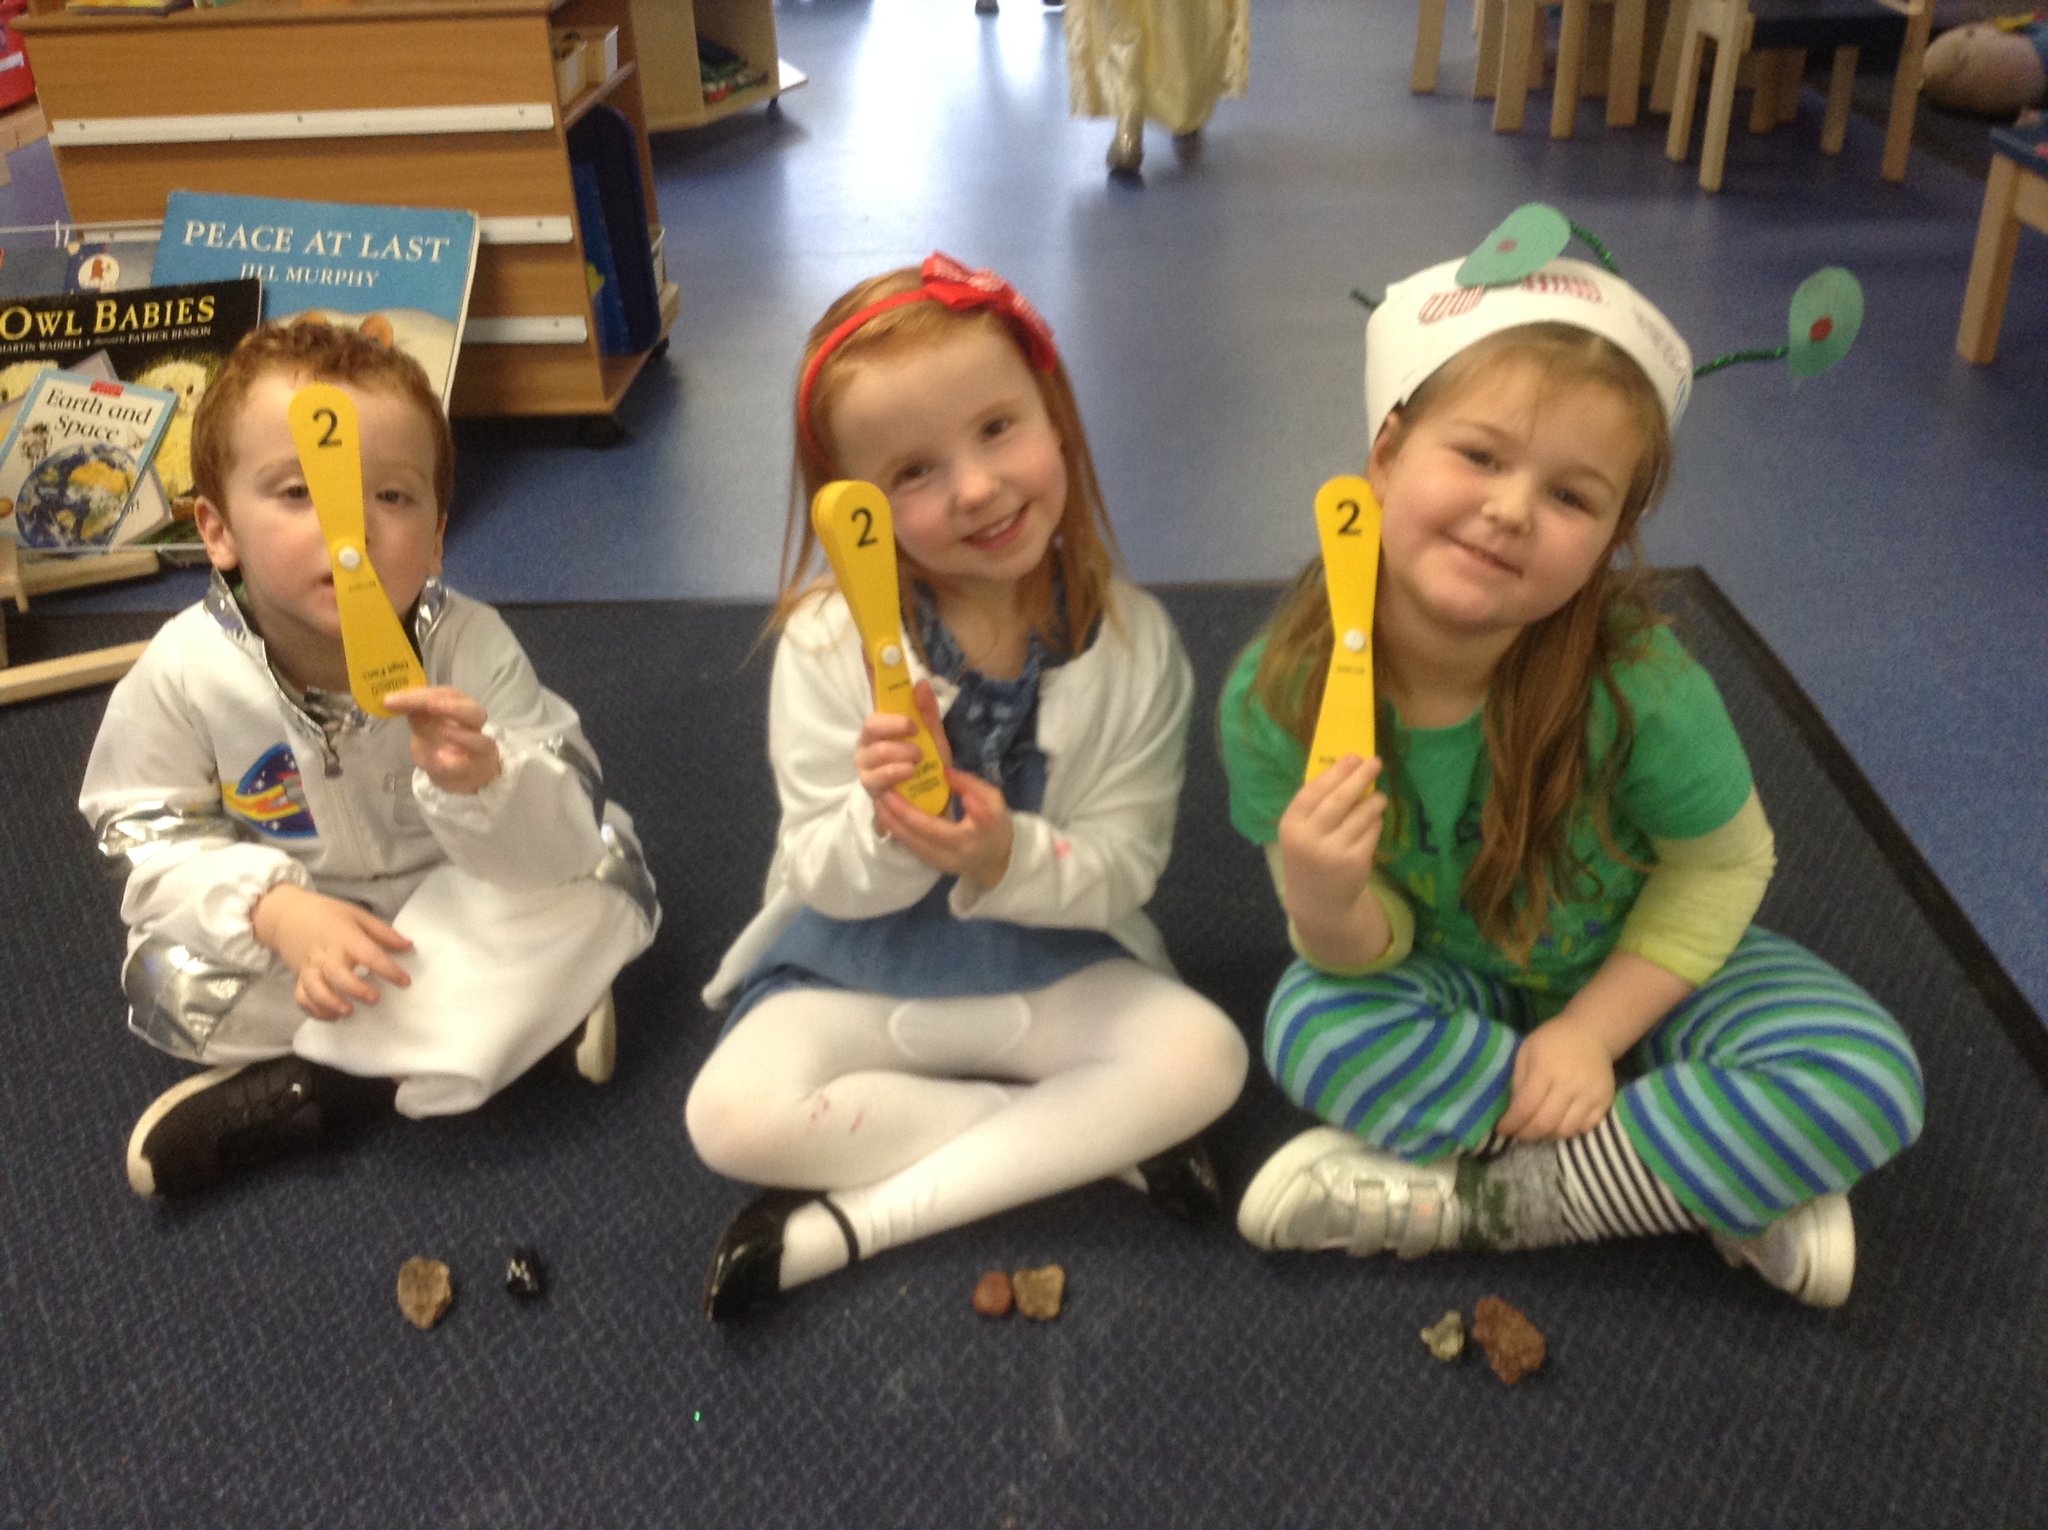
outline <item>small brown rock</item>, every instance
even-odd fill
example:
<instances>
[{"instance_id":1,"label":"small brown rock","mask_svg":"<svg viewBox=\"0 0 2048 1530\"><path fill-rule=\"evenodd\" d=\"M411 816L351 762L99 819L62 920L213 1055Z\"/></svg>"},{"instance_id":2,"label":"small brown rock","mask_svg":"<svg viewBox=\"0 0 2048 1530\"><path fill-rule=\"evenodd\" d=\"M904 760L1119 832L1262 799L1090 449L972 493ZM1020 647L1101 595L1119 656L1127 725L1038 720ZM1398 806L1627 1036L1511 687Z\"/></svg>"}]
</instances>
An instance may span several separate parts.
<instances>
[{"instance_id":1,"label":"small brown rock","mask_svg":"<svg viewBox=\"0 0 2048 1530\"><path fill-rule=\"evenodd\" d=\"M1010 1276L1003 1271L989 1271L980 1278L973 1291L972 1302L976 1312L986 1317L1000 1318L1008 1315L1015 1304L1015 1296Z\"/></svg>"},{"instance_id":2,"label":"small brown rock","mask_svg":"<svg viewBox=\"0 0 2048 1530\"><path fill-rule=\"evenodd\" d=\"M453 1288L449 1267L440 1261L421 1257L413 1257L404 1262L399 1272L397 1286L398 1303L406 1319L422 1331L432 1328L447 1311L453 1300Z\"/></svg>"},{"instance_id":3,"label":"small brown rock","mask_svg":"<svg viewBox=\"0 0 2048 1530\"><path fill-rule=\"evenodd\" d=\"M1491 1367L1504 1384L1512 1385L1541 1367L1545 1361L1547 1348L1545 1338L1522 1312L1498 1297L1485 1297L1477 1303L1471 1330L1472 1336L1484 1351Z\"/></svg>"},{"instance_id":4,"label":"small brown rock","mask_svg":"<svg viewBox=\"0 0 2048 1530\"><path fill-rule=\"evenodd\" d=\"M1014 1271L1011 1278L1017 1310L1028 1318L1044 1321L1057 1317L1061 1309L1066 1275L1061 1265L1054 1264L1043 1267Z\"/></svg>"}]
</instances>

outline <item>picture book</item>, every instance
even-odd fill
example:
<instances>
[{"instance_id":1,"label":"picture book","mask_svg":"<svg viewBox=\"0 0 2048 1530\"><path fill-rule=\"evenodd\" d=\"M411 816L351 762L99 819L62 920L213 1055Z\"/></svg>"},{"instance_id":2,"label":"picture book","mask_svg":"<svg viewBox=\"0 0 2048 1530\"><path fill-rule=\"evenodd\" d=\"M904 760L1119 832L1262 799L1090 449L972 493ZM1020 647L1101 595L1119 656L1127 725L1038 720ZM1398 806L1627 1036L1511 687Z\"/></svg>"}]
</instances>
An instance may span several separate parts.
<instances>
[{"instance_id":1,"label":"picture book","mask_svg":"<svg viewBox=\"0 0 2048 1530\"><path fill-rule=\"evenodd\" d=\"M191 429L196 407L233 346L259 322L262 300L261 283L250 277L166 287L0 298L0 430L8 425L7 410L19 406L38 375L51 368L79 369L84 358L103 351L117 380L169 391L178 403L155 457L154 470L173 523L129 530L162 543L197 543L191 520L195 503L190 457ZM132 508L128 522L149 519Z\"/></svg>"},{"instance_id":2,"label":"picture book","mask_svg":"<svg viewBox=\"0 0 2048 1530\"><path fill-rule=\"evenodd\" d=\"M67 290L69 257L63 246L51 242L46 232L40 243L11 247L0 247L0 297L32 296L58 293Z\"/></svg>"},{"instance_id":3,"label":"picture book","mask_svg":"<svg viewBox=\"0 0 2048 1530\"><path fill-rule=\"evenodd\" d=\"M170 562L203 559L203 546L194 527L191 501L185 500L182 518L176 514L159 475L168 445L180 426L175 413L153 459L140 478L118 534L120 541L115 545L144 544L167 554ZM107 353L101 350L64 369L98 381L120 381ZM10 430L21 405L0 406L0 442Z\"/></svg>"},{"instance_id":4,"label":"picture book","mask_svg":"<svg viewBox=\"0 0 2048 1530\"><path fill-rule=\"evenodd\" d=\"M0 527L26 547L50 553L101 550L136 540L136 532L126 524L130 505L178 404L172 392L55 369L42 371L32 383L0 451Z\"/></svg>"},{"instance_id":5,"label":"picture book","mask_svg":"<svg viewBox=\"0 0 2048 1530\"><path fill-rule=\"evenodd\" d=\"M342 204L175 190L169 197L153 277L158 284L250 275L263 282L265 317L281 321L319 320L356 326L420 360L445 407L451 387L475 265L479 219L469 211L360 204Z\"/></svg>"},{"instance_id":6,"label":"picture book","mask_svg":"<svg viewBox=\"0 0 2048 1530\"><path fill-rule=\"evenodd\" d=\"M73 238L67 241L66 290L106 292L141 289L151 285L158 239L153 231L147 234L127 233L117 237Z\"/></svg>"},{"instance_id":7,"label":"picture book","mask_svg":"<svg viewBox=\"0 0 2048 1530\"><path fill-rule=\"evenodd\" d=\"M633 349L606 226L596 168L592 165L572 163L571 169L586 257L586 281L590 291L602 355L623 355Z\"/></svg>"},{"instance_id":8,"label":"picture book","mask_svg":"<svg viewBox=\"0 0 2048 1530\"><path fill-rule=\"evenodd\" d=\"M98 230L88 234L59 224L47 229L9 231L9 243L0 246L0 299L49 295L67 292L108 292L149 286L158 239L156 225L148 224L113 232ZM11 241L32 231L38 237L18 243Z\"/></svg>"}]
</instances>

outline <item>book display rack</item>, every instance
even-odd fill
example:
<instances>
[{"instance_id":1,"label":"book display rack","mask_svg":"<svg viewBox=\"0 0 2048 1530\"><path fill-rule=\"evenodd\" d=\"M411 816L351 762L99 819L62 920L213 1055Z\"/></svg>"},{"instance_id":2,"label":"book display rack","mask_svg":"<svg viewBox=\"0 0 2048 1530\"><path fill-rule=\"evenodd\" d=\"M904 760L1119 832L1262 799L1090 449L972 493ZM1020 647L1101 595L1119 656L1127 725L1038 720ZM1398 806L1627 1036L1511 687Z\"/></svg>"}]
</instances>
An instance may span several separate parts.
<instances>
[{"instance_id":1,"label":"book display rack","mask_svg":"<svg viewBox=\"0 0 2048 1530\"><path fill-rule=\"evenodd\" d=\"M138 641L30 663L9 665L3 613L7 604L26 614L32 595L144 577L157 571L156 555L146 550L126 550L88 558L49 560L21 560L12 541L0 537L0 706L118 680L136 662L147 643Z\"/></svg>"},{"instance_id":2,"label":"book display rack","mask_svg":"<svg viewBox=\"0 0 2048 1530\"><path fill-rule=\"evenodd\" d=\"M76 224L161 219L172 190L470 209L481 219L481 244L450 407L458 415L580 415L592 445L617 439L611 413L645 364L665 351L680 295L663 277L659 284L660 330L641 351L603 354L585 271L586 254L571 166L570 130L602 102L628 122L646 208L655 204L630 0L268 0L140 18L67 15L60 0L36 0L22 23L71 217ZM617 28L617 67L558 102L552 33L567 29L593 36Z\"/></svg>"}]
</instances>

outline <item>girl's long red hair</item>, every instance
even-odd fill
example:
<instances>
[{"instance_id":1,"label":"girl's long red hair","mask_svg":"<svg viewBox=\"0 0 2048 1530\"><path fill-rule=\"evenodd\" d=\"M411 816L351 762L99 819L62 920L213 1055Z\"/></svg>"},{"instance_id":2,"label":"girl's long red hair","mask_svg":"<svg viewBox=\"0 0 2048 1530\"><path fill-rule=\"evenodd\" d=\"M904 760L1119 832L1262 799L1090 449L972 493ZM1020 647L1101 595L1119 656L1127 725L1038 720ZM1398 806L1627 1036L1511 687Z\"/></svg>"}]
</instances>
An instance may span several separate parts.
<instances>
[{"instance_id":1,"label":"girl's long red hair","mask_svg":"<svg viewBox=\"0 0 2048 1530\"><path fill-rule=\"evenodd\" d=\"M813 590L830 581L809 515L810 499L825 485L844 475L832 457L831 411L854 368L977 327L1003 336L1024 351L1005 318L988 310L955 311L935 302L918 302L885 311L842 342L825 361L813 385L810 421L795 420L796 454L778 600L769 627L775 631ZM1061 441L1067 481L1067 503L1047 561L1027 577L1026 606L1033 628L1054 651L1066 657L1093 632L1104 610L1118 554L1079 411L1063 362L1033 374L1053 426ZM886 297L917 288L923 279L918 267L904 267L860 283L836 300L811 329L797 374L800 378L823 341L848 317ZM900 557L899 575L906 630L916 642L910 589L925 574L909 557ZM1067 605L1064 625L1059 621L1053 598L1052 565L1057 559Z\"/></svg>"},{"instance_id":2,"label":"girl's long red hair","mask_svg":"<svg viewBox=\"0 0 2048 1530\"><path fill-rule=\"evenodd\" d=\"M1492 779L1482 818L1482 843L1461 892L1483 935L1525 966L1554 905L1588 893L1588 869L1571 850L1572 831L1590 823L1609 854L1628 860L1612 838L1609 802L1633 736L1632 715L1616 681L1616 667L1641 651L1650 629L1659 624L1651 575L1641 566L1640 523L1663 491L1672 459L1670 428L1654 390L1638 366L1610 342L1576 327L1547 323L1505 330L1477 342L1437 370L1386 422L1380 448L1392 457L1417 423L1497 365L1535 366L1545 393L1590 383L1611 387L1627 402L1639 425L1642 444L1612 541L1585 584L1559 610L1523 629L1495 669L1482 713ZM1298 574L1263 633L1266 644L1250 691L1284 729L1307 745L1321 704L1334 640L1319 557ZM1619 729L1596 778L1590 779L1588 723L1596 684L1608 691ZM1401 762L1387 758L1383 783L1390 791Z\"/></svg>"}]
</instances>

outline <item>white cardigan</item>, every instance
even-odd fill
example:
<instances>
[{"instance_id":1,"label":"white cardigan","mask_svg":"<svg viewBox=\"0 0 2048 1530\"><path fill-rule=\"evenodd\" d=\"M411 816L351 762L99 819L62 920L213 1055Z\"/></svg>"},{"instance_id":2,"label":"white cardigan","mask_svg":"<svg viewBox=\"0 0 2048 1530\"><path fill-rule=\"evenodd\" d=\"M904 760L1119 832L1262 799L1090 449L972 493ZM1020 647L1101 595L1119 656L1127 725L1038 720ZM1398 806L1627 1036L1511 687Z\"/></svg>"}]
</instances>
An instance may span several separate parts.
<instances>
[{"instance_id":1,"label":"white cardigan","mask_svg":"<svg viewBox=\"0 0 2048 1530\"><path fill-rule=\"evenodd\" d=\"M1166 612L1149 594L1114 580L1097 640L1083 654L1043 674L1036 743L1047 759L1047 784L1040 812L1013 814L1014 842L1007 874L993 889L960 878L949 897L955 917L1106 931L1141 962L1171 971L1158 931L1143 910L1167 861L1183 777L1192 688L1191 667ZM860 644L843 597L830 591L796 609L779 640L771 684L768 746L783 814L762 908L729 949L703 994L706 1004L721 1007L802 905L843 920L874 917L909 907L925 895L941 875L902 846L876 835L872 803L854 772L855 741L873 702ZM930 676L912 654L913 678L931 679L942 713L958 693L950 682Z\"/></svg>"}]
</instances>

